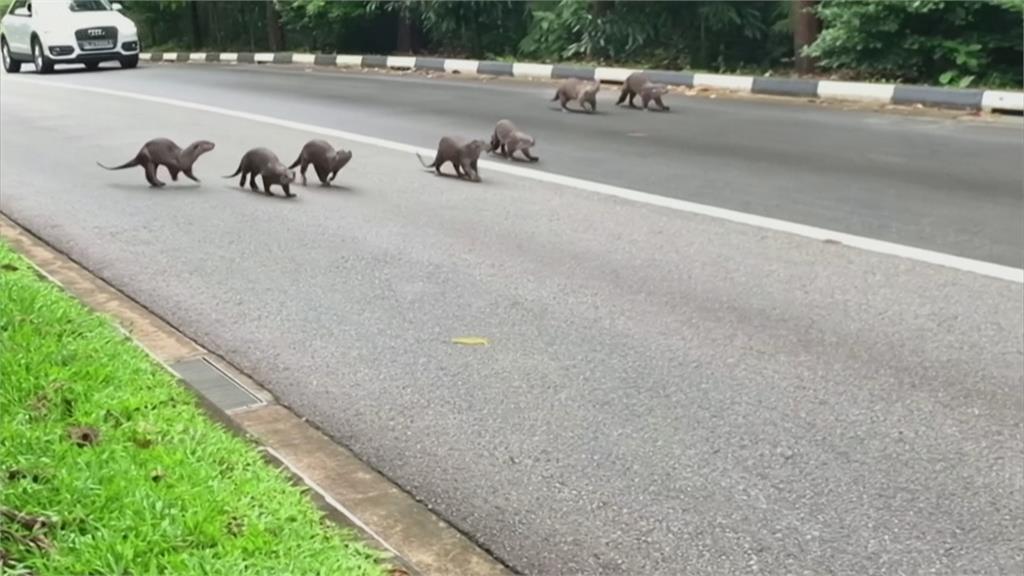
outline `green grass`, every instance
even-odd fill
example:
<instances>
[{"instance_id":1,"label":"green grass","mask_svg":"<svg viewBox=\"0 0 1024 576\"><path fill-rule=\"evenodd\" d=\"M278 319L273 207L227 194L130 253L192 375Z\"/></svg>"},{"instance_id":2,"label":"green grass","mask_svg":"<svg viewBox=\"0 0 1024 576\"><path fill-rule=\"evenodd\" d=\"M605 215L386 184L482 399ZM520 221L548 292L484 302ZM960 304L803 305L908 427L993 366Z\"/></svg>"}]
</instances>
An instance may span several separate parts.
<instances>
[{"instance_id":1,"label":"green grass","mask_svg":"<svg viewBox=\"0 0 1024 576\"><path fill-rule=\"evenodd\" d=\"M0 517L0 558L7 557L0 574L149 574L383 575L382 557L362 544L353 534L328 523L300 488L263 460L256 448L205 417L187 391L105 318L93 313L53 284L39 278L29 264L0 241L0 505L9 517ZM100 434L97 442L78 446L68 432L77 427L90 427ZM34 529L11 517L17 513L50 519L50 525Z\"/></svg>"}]
</instances>

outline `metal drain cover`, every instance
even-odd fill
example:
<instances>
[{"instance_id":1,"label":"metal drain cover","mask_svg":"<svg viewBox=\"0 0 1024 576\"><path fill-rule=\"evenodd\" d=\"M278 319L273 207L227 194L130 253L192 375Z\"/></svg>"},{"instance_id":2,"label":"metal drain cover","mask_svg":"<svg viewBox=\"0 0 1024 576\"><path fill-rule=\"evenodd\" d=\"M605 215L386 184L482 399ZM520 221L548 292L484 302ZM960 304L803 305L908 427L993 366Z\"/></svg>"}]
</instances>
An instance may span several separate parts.
<instances>
[{"instance_id":1,"label":"metal drain cover","mask_svg":"<svg viewBox=\"0 0 1024 576\"><path fill-rule=\"evenodd\" d=\"M219 408L226 411L252 406L264 404L262 400L251 393L238 382L218 368L205 357L200 357L179 362L170 366L180 377L212 403Z\"/></svg>"}]
</instances>

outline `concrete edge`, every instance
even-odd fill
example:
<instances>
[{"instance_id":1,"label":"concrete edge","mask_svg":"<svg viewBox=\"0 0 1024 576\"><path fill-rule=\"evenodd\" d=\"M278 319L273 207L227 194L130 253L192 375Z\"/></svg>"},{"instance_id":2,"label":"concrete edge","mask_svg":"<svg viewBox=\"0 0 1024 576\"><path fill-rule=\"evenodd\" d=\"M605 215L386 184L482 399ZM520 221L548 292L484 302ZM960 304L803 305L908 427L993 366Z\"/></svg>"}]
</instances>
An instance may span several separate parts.
<instances>
[{"instance_id":1,"label":"concrete edge","mask_svg":"<svg viewBox=\"0 0 1024 576\"><path fill-rule=\"evenodd\" d=\"M814 79L741 76L651 69L646 71L653 81L690 88L702 86L747 93L828 100L856 100L902 105L921 105L930 107L1001 112L1024 112L1024 91L958 89L930 86L848 82ZM623 68L575 66L570 64L548 64L469 60L428 57L368 55L337 55L302 53L153 53L140 53L141 60L152 62L177 62L181 63L224 62L288 64L308 66L353 66L399 70L416 70L550 80L573 78L621 84L627 75L638 70Z\"/></svg>"},{"instance_id":2,"label":"concrete edge","mask_svg":"<svg viewBox=\"0 0 1024 576\"><path fill-rule=\"evenodd\" d=\"M34 266L39 273L62 288L92 310L114 320L114 324L193 393L200 407L214 420L236 434L256 442L267 460L309 491L311 500L333 521L360 534L367 544L385 553L391 565L416 576L510 576L513 572L412 496L275 399L272 394L239 369L174 328L170 324L0 212L0 237ZM205 358L263 402L234 410L223 410L181 378L170 366L176 362Z\"/></svg>"}]
</instances>

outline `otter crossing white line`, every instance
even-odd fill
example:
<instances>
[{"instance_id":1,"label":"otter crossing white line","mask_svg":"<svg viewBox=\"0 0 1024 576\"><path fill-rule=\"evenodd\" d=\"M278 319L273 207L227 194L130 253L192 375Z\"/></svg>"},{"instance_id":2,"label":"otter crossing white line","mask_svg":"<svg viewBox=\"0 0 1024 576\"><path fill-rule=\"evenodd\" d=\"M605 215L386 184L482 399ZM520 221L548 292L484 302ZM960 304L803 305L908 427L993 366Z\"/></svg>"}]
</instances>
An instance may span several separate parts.
<instances>
[{"instance_id":1,"label":"otter crossing white line","mask_svg":"<svg viewBox=\"0 0 1024 576\"><path fill-rule=\"evenodd\" d=\"M792 222L661 196L640 191L562 175L480 159L479 163L489 170L620 198L636 202L705 216L822 241L832 241L863 250L938 265L1024 285L1024 269L1017 268L840 232ZM19 82L121 97L213 113L333 137L406 153L433 154L434 150L385 139L262 115L174 99L123 91L20 78L16 79L7 76L4 82Z\"/></svg>"}]
</instances>

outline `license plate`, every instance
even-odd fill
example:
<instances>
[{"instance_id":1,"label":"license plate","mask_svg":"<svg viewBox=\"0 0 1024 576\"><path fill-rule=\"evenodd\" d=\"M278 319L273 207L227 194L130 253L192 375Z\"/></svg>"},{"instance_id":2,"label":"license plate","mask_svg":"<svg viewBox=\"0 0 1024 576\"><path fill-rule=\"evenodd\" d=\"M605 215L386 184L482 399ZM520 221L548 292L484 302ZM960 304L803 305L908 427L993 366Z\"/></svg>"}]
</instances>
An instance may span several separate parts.
<instances>
[{"instance_id":1,"label":"license plate","mask_svg":"<svg viewBox=\"0 0 1024 576\"><path fill-rule=\"evenodd\" d=\"M82 42L82 48L86 50L106 49L110 49L114 47L114 42L110 40L90 40Z\"/></svg>"}]
</instances>

